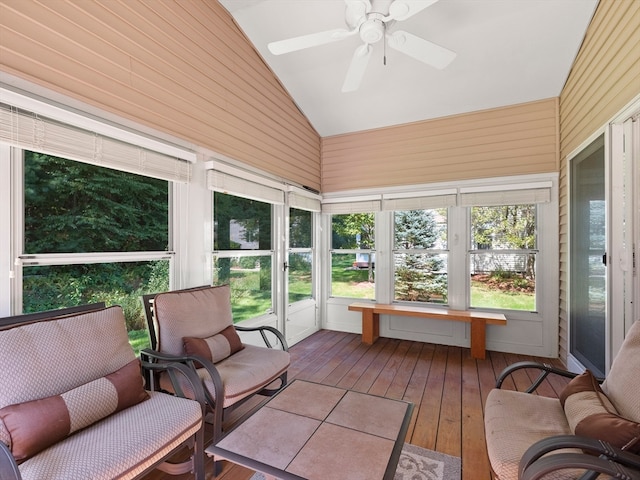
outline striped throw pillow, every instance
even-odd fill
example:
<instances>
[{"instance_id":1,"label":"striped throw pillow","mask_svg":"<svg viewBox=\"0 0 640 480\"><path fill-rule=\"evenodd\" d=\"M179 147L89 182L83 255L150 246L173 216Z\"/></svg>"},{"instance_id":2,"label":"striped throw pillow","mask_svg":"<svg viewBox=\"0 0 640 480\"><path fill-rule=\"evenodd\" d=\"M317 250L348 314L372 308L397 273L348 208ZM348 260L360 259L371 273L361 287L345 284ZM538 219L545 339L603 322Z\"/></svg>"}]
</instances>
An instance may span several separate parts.
<instances>
[{"instance_id":1,"label":"striped throw pillow","mask_svg":"<svg viewBox=\"0 0 640 480\"><path fill-rule=\"evenodd\" d=\"M89 426L114 413L146 400L150 396L144 389L139 360L135 359L117 371L61 394L18 404L10 405L0 409L0 418L4 423L11 440L10 449L18 464L24 461L75 432Z\"/></svg>"}]
</instances>

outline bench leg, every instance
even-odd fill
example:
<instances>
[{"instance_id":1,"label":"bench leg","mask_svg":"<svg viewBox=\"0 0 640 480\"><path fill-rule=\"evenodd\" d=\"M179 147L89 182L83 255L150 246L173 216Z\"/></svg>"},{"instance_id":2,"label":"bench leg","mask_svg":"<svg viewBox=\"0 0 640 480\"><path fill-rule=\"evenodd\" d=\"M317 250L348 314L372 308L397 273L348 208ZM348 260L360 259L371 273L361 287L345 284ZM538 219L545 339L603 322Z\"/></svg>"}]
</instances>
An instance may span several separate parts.
<instances>
[{"instance_id":1,"label":"bench leg","mask_svg":"<svg viewBox=\"0 0 640 480\"><path fill-rule=\"evenodd\" d=\"M471 323L471 354L473 358L480 359L485 359L486 355L486 320L482 319L473 319Z\"/></svg>"},{"instance_id":2,"label":"bench leg","mask_svg":"<svg viewBox=\"0 0 640 480\"><path fill-rule=\"evenodd\" d=\"M367 309L362 311L362 343L368 345L372 345L379 337L379 314L373 312L373 309Z\"/></svg>"}]
</instances>

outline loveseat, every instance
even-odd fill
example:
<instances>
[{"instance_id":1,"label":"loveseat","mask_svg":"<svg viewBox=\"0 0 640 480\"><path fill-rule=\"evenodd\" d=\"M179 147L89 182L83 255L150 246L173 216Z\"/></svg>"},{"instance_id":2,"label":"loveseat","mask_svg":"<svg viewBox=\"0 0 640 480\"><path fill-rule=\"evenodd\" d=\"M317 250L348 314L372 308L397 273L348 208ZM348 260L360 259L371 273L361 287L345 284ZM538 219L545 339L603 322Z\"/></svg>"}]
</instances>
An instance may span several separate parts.
<instances>
[{"instance_id":1,"label":"loveseat","mask_svg":"<svg viewBox=\"0 0 640 480\"><path fill-rule=\"evenodd\" d=\"M0 468L1 480L101 480L138 478L157 467L169 473L193 472L197 480L204 480L203 422L204 396L199 380L183 365L171 364L143 367L168 369L173 379L189 379L198 401L158 392L145 390L140 361L129 344L122 308L116 306L67 314L63 311L52 312L48 315L10 317L0 322ZM193 450L192 458L181 464L170 464L165 461L185 445Z\"/></svg>"}]
</instances>

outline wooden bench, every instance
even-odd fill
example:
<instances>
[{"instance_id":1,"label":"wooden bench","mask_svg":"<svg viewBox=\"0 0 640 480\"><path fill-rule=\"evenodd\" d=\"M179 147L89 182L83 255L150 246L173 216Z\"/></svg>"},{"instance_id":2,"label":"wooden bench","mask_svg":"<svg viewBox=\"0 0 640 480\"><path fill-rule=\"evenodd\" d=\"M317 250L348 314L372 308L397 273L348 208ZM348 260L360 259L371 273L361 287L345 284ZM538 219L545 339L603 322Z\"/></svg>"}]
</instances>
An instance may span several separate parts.
<instances>
[{"instance_id":1,"label":"wooden bench","mask_svg":"<svg viewBox=\"0 0 640 480\"><path fill-rule=\"evenodd\" d=\"M379 337L379 314L407 316L466 322L471 324L471 353L473 358L484 359L486 355L485 347L486 341L486 325L506 325L506 319L503 314L474 311L453 310L420 306L362 303L354 303L349 305L348 310L362 312L362 342L369 345L373 344Z\"/></svg>"}]
</instances>

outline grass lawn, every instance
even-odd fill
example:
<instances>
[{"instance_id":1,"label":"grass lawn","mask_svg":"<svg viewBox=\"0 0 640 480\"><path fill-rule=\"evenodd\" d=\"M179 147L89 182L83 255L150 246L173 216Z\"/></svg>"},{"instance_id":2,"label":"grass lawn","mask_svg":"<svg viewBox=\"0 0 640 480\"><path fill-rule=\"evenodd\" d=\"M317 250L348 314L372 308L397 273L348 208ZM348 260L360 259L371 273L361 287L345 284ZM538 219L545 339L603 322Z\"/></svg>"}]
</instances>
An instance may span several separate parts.
<instances>
[{"instance_id":1,"label":"grass lawn","mask_svg":"<svg viewBox=\"0 0 640 480\"><path fill-rule=\"evenodd\" d=\"M531 293L503 291L489 286L481 282L471 281L471 306L478 308L495 308L511 310L532 311L536 311L535 300L535 294Z\"/></svg>"},{"instance_id":2,"label":"grass lawn","mask_svg":"<svg viewBox=\"0 0 640 480\"><path fill-rule=\"evenodd\" d=\"M130 343L135 351L136 355L139 355L140 351L145 348L150 348L150 342L147 330L146 329L142 330L133 330L128 333Z\"/></svg>"},{"instance_id":3,"label":"grass lawn","mask_svg":"<svg viewBox=\"0 0 640 480\"><path fill-rule=\"evenodd\" d=\"M375 283L368 280L369 273L367 269L356 269L352 267L356 257L355 254L332 255L331 296L337 297L360 298L374 299L375 295Z\"/></svg>"}]
</instances>

